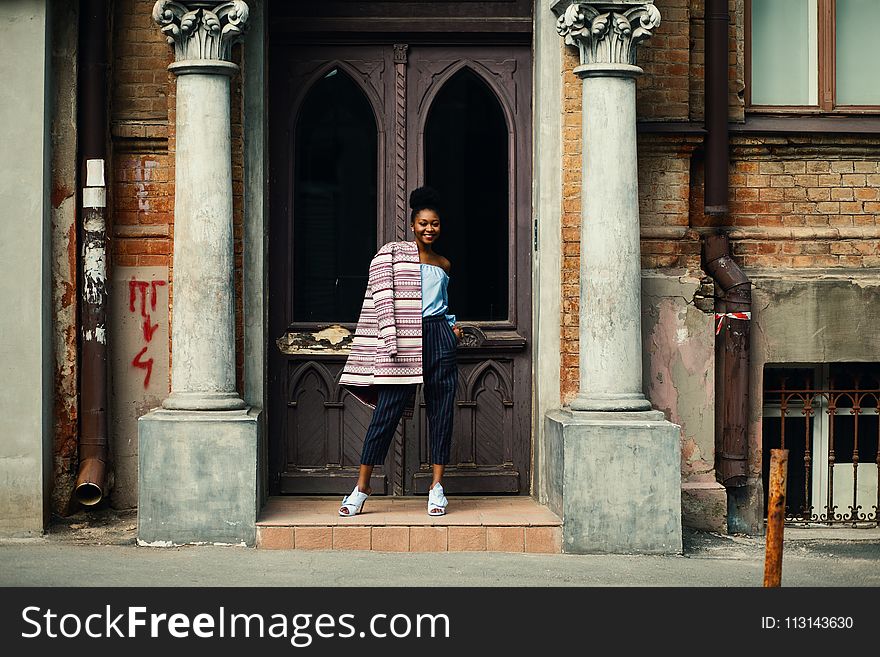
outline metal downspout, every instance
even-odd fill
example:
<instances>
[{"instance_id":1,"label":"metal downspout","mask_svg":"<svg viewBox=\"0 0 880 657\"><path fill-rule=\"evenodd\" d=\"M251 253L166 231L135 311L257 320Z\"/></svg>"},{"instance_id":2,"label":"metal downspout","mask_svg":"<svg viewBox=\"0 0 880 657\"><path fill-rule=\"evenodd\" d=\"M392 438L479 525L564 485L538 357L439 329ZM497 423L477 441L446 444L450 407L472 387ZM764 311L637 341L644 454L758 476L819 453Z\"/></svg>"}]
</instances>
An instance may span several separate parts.
<instances>
[{"instance_id":1,"label":"metal downspout","mask_svg":"<svg viewBox=\"0 0 880 657\"><path fill-rule=\"evenodd\" d=\"M720 370L720 388L717 392L722 401L722 428L720 442L716 436L716 473L721 482L728 490L745 486L748 478L748 421L750 331L751 317L751 282L731 257L729 241L725 234L703 236L703 268L716 282L716 339L715 343L716 365Z\"/></svg>"},{"instance_id":2,"label":"metal downspout","mask_svg":"<svg viewBox=\"0 0 880 657\"><path fill-rule=\"evenodd\" d=\"M707 132L705 150L705 169L704 212L708 215L726 214L728 210L728 153L729 149L728 116L728 27L729 23L728 0L705 0L705 64L704 68L705 96L705 125Z\"/></svg>"},{"instance_id":3,"label":"metal downspout","mask_svg":"<svg viewBox=\"0 0 880 657\"><path fill-rule=\"evenodd\" d=\"M107 285L106 184L107 138L108 126L107 97L109 14L109 0L83 0L80 7L78 100L79 178L82 190L80 231L82 284L80 292L81 316L79 468L74 496L82 505L91 506L101 501L107 492L107 472L108 450L107 413L108 401L106 327Z\"/></svg>"}]
</instances>

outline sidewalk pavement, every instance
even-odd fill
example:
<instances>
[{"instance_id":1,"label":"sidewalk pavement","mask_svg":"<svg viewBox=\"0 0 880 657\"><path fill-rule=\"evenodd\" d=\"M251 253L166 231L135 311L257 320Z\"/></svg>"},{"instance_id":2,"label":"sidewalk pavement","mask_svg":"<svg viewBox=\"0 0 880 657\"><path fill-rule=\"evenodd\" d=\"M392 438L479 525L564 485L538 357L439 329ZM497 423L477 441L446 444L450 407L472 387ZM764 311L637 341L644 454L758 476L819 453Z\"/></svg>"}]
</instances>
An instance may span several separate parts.
<instances>
[{"instance_id":1,"label":"sidewalk pavement","mask_svg":"<svg viewBox=\"0 0 880 657\"><path fill-rule=\"evenodd\" d=\"M762 537L729 536L685 530L685 554L669 556L607 555L551 555L480 552L438 553L397 553L293 550L277 551L225 546L189 546L174 548L137 547L135 512L107 512L57 521L46 536L30 539L0 539L0 586L111 586L115 587L196 586L538 586L719 586L723 587L762 586L765 544ZM880 529L785 528L782 586L880 586Z\"/></svg>"}]
</instances>

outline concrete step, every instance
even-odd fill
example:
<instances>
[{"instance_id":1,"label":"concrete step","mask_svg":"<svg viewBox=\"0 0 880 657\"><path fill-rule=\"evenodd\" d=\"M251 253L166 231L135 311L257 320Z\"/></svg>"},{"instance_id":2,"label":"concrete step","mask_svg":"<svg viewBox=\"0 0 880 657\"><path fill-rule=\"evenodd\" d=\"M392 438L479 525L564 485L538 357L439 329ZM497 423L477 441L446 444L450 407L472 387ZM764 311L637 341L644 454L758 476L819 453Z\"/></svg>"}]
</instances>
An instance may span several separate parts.
<instances>
[{"instance_id":1,"label":"concrete step","mask_svg":"<svg viewBox=\"0 0 880 657\"><path fill-rule=\"evenodd\" d=\"M337 512L342 497L302 497L281 496L270 498L257 521L257 548L268 549L369 550L391 552L476 551L547 553L560 553L562 544L562 521L546 507L529 497L490 497L450 496L446 515L438 517L427 516L427 497L393 497L373 496L367 500L362 513L350 518L340 517Z\"/></svg>"}]
</instances>

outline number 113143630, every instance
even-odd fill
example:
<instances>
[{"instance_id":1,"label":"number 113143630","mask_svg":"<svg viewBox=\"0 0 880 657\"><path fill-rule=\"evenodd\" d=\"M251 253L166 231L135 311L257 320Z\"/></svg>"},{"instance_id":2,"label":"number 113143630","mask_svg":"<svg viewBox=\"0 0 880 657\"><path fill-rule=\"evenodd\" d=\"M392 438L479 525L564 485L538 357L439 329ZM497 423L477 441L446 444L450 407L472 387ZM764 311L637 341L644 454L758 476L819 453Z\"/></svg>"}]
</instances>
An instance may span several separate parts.
<instances>
[{"instance_id":1,"label":"number 113143630","mask_svg":"<svg viewBox=\"0 0 880 657\"><path fill-rule=\"evenodd\" d=\"M854 626L853 618L848 616L789 616L781 617L763 616L761 619L761 629L807 630L805 629L852 629Z\"/></svg>"}]
</instances>

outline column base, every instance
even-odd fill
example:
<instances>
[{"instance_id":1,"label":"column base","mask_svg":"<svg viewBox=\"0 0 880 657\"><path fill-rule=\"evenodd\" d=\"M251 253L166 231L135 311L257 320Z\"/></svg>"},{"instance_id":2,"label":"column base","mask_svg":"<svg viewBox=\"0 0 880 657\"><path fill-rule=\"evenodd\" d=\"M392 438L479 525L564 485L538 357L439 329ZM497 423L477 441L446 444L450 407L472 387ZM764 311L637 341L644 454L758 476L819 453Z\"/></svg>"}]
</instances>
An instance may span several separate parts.
<instances>
[{"instance_id":1,"label":"column base","mask_svg":"<svg viewBox=\"0 0 880 657\"><path fill-rule=\"evenodd\" d=\"M633 411L652 411L652 406L642 393L620 394L600 394L594 393L587 396L578 396L570 402L570 408L574 411L598 411L602 412Z\"/></svg>"},{"instance_id":2,"label":"column base","mask_svg":"<svg viewBox=\"0 0 880 657\"><path fill-rule=\"evenodd\" d=\"M162 403L163 408L169 410L192 411L211 411L242 410L246 408L246 404L236 392L172 392Z\"/></svg>"},{"instance_id":3,"label":"column base","mask_svg":"<svg viewBox=\"0 0 880 657\"><path fill-rule=\"evenodd\" d=\"M259 409L249 408L229 413L155 410L140 418L138 424L138 495L138 543L142 545L166 546L196 543L218 543L254 546L258 507Z\"/></svg>"},{"instance_id":4,"label":"column base","mask_svg":"<svg viewBox=\"0 0 880 657\"><path fill-rule=\"evenodd\" d=\"M681 554L682 548L680 461L680 428L653 413L574 413L559 409L545 415L546 451L549 484L548 501L550 509L563 518L563 553L615 553Z\"/></svg>"}]
</instances>

